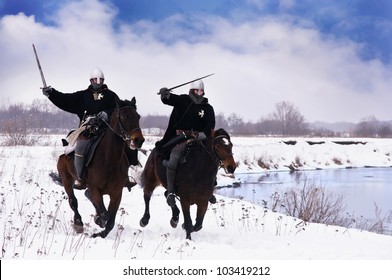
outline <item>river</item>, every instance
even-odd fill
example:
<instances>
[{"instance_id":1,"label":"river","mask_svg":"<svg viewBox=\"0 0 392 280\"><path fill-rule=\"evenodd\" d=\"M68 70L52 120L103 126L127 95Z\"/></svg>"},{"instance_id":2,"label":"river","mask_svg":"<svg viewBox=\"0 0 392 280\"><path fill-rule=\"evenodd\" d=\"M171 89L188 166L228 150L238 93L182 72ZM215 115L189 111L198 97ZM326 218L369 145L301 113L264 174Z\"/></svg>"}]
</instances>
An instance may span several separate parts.
<instances>
[{"instance_id":1,"label":"river","mask_svg":"<svg viewBox=\"0 0 392 280\"><path fill-rule=\"evenodd\" d=\"M242 184L238 187L232 188L218 188L215 193L229 197L236 198L241 198L245 200L259 205L263 205L263 200L267 202L267 208L271 195L276 191L281 192L289 187L296 186L303 186L304 182L314 182L337 194L341 193L345 198L346 211L356 219L361 218L373 220L376 216L375 211L377 205L383 218L392 210L392 168L353 168L351 169L331 169L300 171L290 172L285 171L275 172L270 171L256 174L235 174Z\"/></svg>"}]
</instances>

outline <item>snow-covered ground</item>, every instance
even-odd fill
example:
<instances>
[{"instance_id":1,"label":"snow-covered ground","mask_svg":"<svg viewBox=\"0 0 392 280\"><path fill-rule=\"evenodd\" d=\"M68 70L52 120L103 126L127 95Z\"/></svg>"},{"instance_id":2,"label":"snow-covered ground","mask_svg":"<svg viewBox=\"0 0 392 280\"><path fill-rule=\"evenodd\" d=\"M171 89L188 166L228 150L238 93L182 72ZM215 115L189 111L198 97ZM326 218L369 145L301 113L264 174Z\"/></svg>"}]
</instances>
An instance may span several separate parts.
<instances>
[{"instance_id":1,"label":"snow-covered ground","mask_svg":"<svg viewBox=\"0 0 392 280\"><path fill-rule=\"evenodd\" d=\"M185 233L180 226L174 230L169 224L171 211L164 201L163 188L157 188L151 202L151 219L148 227L140 228L139 222L144 210L142 189L138 184L129 193L125 188L115 227L105 239L93 239L89 236L100 229L93 222L94 208L81 191L75 191L79 201L79 209L85 224L85 234L75 234L72 229L72 219L73 215L62 187L54 184L48 174L56 169L56 160L63 150L59 135L41 140L50 145L8 147L0 145L0 212L2 260L142 260L192 260L239 260L243 261L266 260L392 260L392 236L372 233L355 229L309 223L271 211L241 200L218 196L218 204L209 205L202 230L192 234L192 241L185 240ZM236 174L251 172L265 172L275 170L358 167L367 166L391 166L392 148L392 139L344 139L344 141L356 141L356 144L346 145L336 144L343 139L290 139L255 137L233 137L234 155L238 164ZM146 141L143 147L148 154L139 153L142 165L146 160L149 152L159 137L146 135ZM231 185L239 179L224 175L221 170L217 185ZM129 173L138 180L142 168L136 168ZM288 145L286 141L296 141L295 145Z\"/></svg>"}]
</instances>

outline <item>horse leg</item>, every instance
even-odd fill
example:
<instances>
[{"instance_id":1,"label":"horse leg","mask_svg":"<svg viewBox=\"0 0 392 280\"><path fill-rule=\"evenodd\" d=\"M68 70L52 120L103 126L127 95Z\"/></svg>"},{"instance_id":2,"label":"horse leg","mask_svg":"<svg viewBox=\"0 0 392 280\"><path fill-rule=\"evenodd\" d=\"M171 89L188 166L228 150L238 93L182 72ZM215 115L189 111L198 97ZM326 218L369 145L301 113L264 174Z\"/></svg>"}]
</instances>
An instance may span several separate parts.
<instances>
[{"instance_id":1,"label":"horse leg","mask_svg":"<svg viewBox=\"0 0 392 280\"><path fill-rule=\"evenodd\" d=\"M103 196L99 193L88 188L85 192L85 196L91 201L96 211L96 214L94 218L94 222L99 226L104 229L109 218L108 211L107 211L103 201Z\"/></svg>"},{"instance_id":2,"label":"horse leg","mask_svg":"<svg viewBox=\"0 0 392 280\"><path fill-rule=\"evenodd\" d=\"M79 212L78 211L78 203L77 199L74 194L73 187L72 189L73 178L70 183L66 183L65 182L64 187L69 199L69 204L71 209L73 210L74 214L73 222L74 222L73 226L76 232L78 233L82 233L83 231L83 224L81 216Z\"/></svg>"},{"instance_id":3,"label":"horse leg","mask_svg":"<svg viewBox=\"0 0 392 280\"><path fill-rule=\"evenodd\" d=\"M197 204L197 211L196 222L194 226L193 227L193 231L197 232L198 231L202 229L202 226L205 215L208 205L208 201L204 201L201 203Z\"/></svg>"},{"instance_id":4,"label":"horse leg","mask_svg":"<svg viewBox=\"0 0 392 280\"><path fill-rule=\"evenodd\" d=\"M145 206L145 210L143 216L140 221L139 223L141 227L144 227L148 225L150 217L150 213L149 206L151 198L153 191L149 191L148 188L144 188L143 193L144 193L143 197L144 197Z\"/></svg>"},{"instance_id":5,"label":"horse leg","mask_svg":"<svg viewBox=\"0 0 392 280\"><path fill-rule=\"evenodd\" d=\"M170 225L174 228L176 228L178 224L179 220L179 217L180 211L176 204L172 206L171 205L172 213L172 217L170 221Z\"/></svg>"},{"instance_id":6,"label":"horse leg","mask_svg":"<svg viewBox=\"0 0 392 280\"><path fill-rule=\"evenodd\" d=\"M106 225L104 230L98 233L93 234L92 237L95 238L99 236L103 238L105 238L112 229L113 229L115 222L116 215L121 201L122 195L122 189L119 189L121 190L113 195L110 195L110 200L107 213L108 221L107 219Z\"/></svg>"},{"instance_id":7,"label":"horse leg","mask_svg":"<svg viewBox=\"0 0 392 280\"><path fill-rule=\"evenodd\" d=\"M184 220L183 229L185 229L186 233L186 239L192 240L191 239L191 234L193 231L193 227L190 212L190 204L185 202L183 201L185 200L181 200L181 204Z\"/></svg>"},{"instance_id":8,"label":"horse leg","mask_svg":"<svg viewBox=\"0 0 392 280\"><path fill-rule=\"evenodd\" d=\"M61 155L59 158L57 165L58 171L61 177L63 186L68 197L70 207L74 213L74 217L73 220L74 224L73 226L76 232L78 233L82 233L83 231L83 224L81 216L79 212L78 211L78 202L76 197L75 196L74 191L72 185L74 180L72 176L68 171L67 168L67 164L72 164L72 160L71 162L65 155Z\"/></svg>"}]
</instances>

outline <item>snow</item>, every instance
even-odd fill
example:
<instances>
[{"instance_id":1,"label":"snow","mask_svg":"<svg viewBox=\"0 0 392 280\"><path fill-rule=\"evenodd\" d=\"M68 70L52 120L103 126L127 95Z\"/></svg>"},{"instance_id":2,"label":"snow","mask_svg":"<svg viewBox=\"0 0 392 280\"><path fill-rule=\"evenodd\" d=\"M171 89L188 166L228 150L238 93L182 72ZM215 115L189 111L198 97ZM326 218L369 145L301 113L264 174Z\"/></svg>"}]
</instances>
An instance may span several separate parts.
<instances>
[{"instance_id":1,"label":"snow","mask_svg":"<svg viewBox=\"0 0 392 280\"><path fill-rule=\"evenodd\" d=\"M178 228L172 229L169 223L171 212L165 201L162 186L156 189L151 201L151 219L148 227L142 228L138 224L144 210L143 192L139 184L129 192L125 188L119 211L116 218L116 226L105 239L89 237L101 229L93 222L94 208L81 191L75 191L79 202L79 209L85 224L85 234L75 234L72 229L72 219L73 215L62 187L54 183L48 175L50 171L55 171L57 158L63 151L59 135L52 135L42 141L50 145L8 147L0 145L0 213L2 252L2 260L89 260L146 261L182 261L187 264L202 260L204 265L209 265L208 260L219 260L223 263L234 260L241 264L251 264L258 260L353 260L392 260L392 235L382 235L360 230L305 222L238 199L229 198L217 195L218 204L209 205L201 231L193 233L191 241L185 239L185 232L181 229L182 215ZM374 166L391 167L392 139L342 139L346 141L357 141L357 144L347 145L336 144L340 139L311 139L305 138L289 139L262 137L232 137L234 157L238 163L236 174L246 173L269 172L257 163L262 161L272 170L306 169ZM143 147L148 154L139 153L143 165L158 136L145 135L146 141ZM237 182L238 178L227 176L220 170L217 185L229 185ZM129 172L138 182L142 168L135 168ZM295 145L287 145L283 141L297 141ZM40 267L28 262L29 268ZM325 143L311 145L307 141ZM15 262L7 262L12 268ZM191 215L195 218L195 207Z\"/></svg>"}]
</instances>

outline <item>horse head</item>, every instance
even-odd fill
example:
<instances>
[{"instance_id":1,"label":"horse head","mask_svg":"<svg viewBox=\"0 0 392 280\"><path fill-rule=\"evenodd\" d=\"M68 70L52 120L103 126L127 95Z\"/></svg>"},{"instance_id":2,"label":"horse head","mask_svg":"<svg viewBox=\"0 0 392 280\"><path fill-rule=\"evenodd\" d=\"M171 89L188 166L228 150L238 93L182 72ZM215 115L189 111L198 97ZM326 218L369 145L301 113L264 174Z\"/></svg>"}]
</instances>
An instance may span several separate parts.
<instances>
[{"instance_id":1,"label":"horse head","mask_svg":"<svg viewBox=\"0 0 392 280\"><path fill-rule=\"evenodd\" d=\"M140 115L137 113L136 100L134 96L131 101L127 100L120 100L117 102L117 106L112 116L111 122L111 126L116 134L123 138L123 140L127 142L132 149L140 148L145 140L139 125Z\"/></svg>"},{"instance_id":2,"label":"horse head","mask_svg":"<svg viewBox=\"0 0 392 280\"><path fill-rule=\"evenodd\" d=\"M219 161L220 167L223 167L226 173L228 173L233 174L237 166L234 159L232 151L233 144L232 143L229 135L224 129L220 128L220 129L214 131L214 141L213 146L214 152L216 156Z\"/></svg>"}]
</instances>

